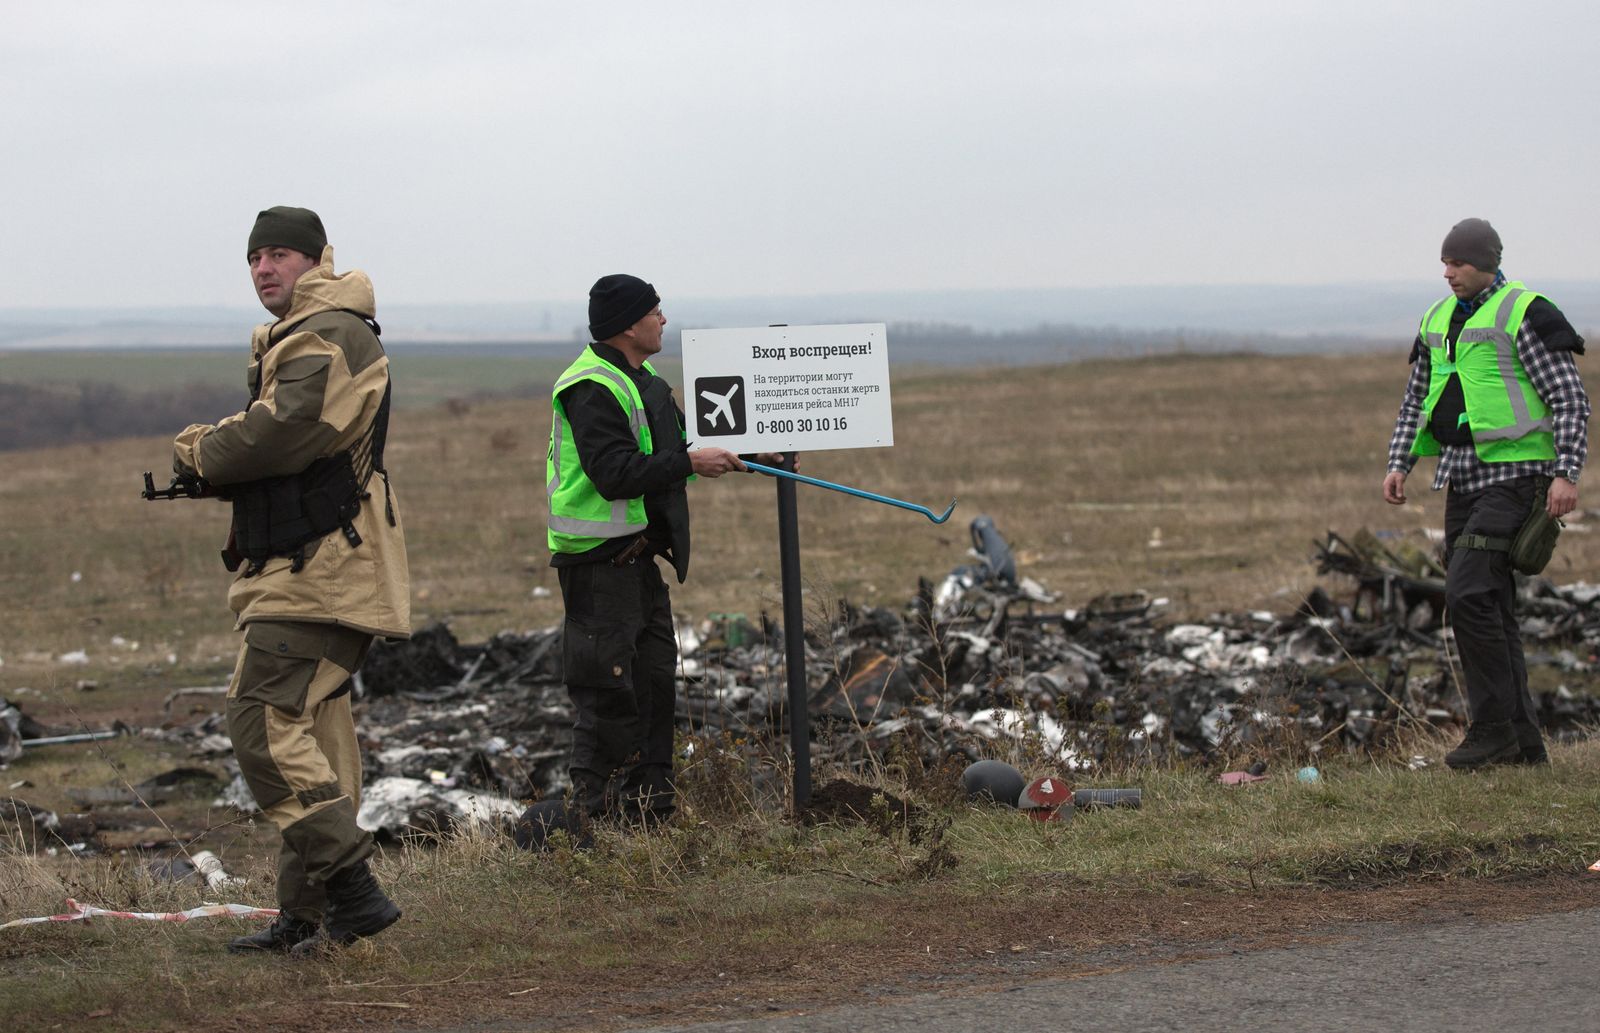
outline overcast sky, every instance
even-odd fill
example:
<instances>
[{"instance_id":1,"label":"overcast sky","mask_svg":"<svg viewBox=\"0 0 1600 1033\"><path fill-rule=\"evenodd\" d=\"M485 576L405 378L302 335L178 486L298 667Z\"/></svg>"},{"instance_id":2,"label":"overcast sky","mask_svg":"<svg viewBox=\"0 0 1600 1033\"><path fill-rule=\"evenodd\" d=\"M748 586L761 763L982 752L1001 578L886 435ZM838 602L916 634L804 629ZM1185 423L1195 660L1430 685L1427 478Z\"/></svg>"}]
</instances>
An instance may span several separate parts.
<instances>
[{"instance_id":1,"label":"overcast sky","mask_svg":"<svg viewBox=\"0 0 1600 1033\"><path fill-rule=\"evenodd\" d=\"M254 212L272 204L306 205L321 212L343 267L368 269L383 301L434 303L581 298L596 275L629 270L654 281L667 298L921 289L1216 283L1435 282L1439 240L1464 215L1489 217L1505 239L1507 273L1526 279L1600 279L1597 112L1600 107L1600 5L1591 0L1507 3L1419 0L1137 2L721 2L181 3L0 3L0 306L252 304L243 251Z\"/></svg>"}]
</instances>

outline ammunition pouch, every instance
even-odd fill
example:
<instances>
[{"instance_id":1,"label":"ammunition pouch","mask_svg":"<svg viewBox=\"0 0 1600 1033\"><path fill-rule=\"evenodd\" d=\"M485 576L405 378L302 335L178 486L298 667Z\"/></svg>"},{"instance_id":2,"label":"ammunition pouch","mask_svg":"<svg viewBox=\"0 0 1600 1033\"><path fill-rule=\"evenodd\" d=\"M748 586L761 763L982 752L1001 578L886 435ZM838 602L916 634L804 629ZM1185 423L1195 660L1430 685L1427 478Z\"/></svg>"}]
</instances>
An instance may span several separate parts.
<instances>
[{"instance_id":1,"label":"ammunition pouch","mask_svg":"<svg viewBox=\"0 0 1600 1033\"><path fill-rule=\"evenodd\" d=\"M1481 535L1463 534L1453 543L1453 547L1507 552L1512 568L1523 575L1537 575L1546 567L1553 554L1563 523L1557 518L1551 517L1547 510L1548 478L1541 477L1537 485L1532 507L1527 518L1512 538L1497 538Z\"/></svg>"},{"instance_id":2,"label":"ammunition pouch","mask_svg":"<svg viewBox=\"0 0 1600 1033\"><path fill-rule=\"evenodd\" d=\"M293 556L292 570L298 573L305 561L305 546L340 528L353 548L362 543L353 523L360 510L361 501L369 496L356 479L351 455L347 452L317 460L298 474L259 480L231 486L233 514L230 563L224 558L229 570L236 570L241 560L249 561L244 576L254 576L270 557Z\"/></svg>"},{"instance_id":3,"label":"ammunition pouch","mask_svg":"<svg viewBox=\"0 0 1600 1033\"><path fill-rule=\"evenodd\" d=\"M374 472L383 477L386 515L390 526L398 526L383 461L393 382L387 384L375 419L362 441L348 451L315 460L301 473L225 486L224 491L233 504L233 521L228 543L222 552L224 565L232 573L246 560L245 578L259 573L267 559L278 556L293 556L291 572L300 572L306 560L306 547L340 528L353 549L363 542L354 526L362 501L371 496L365 488ZM351 310L341 310L361 319L376 338L382 332L376 321ZM253 381L250 402L257 402L260 383Z\"/></svg>"}]
</instances>

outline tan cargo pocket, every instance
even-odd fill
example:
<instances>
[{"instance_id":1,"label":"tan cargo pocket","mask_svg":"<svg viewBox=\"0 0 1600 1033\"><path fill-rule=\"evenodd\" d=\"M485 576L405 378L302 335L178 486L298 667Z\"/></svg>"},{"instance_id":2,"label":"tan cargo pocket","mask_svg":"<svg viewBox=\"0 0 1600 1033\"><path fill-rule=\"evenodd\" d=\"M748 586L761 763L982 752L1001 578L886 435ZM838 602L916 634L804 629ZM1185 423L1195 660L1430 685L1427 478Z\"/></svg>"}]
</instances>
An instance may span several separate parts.
<instances>
[{"instance_id":1,"label":"tan cargo pocket","mask_svg":"<svg viewBox=\"0 0 1600 1033\"><path fill-rule=\"evenodd\" d=\"M599 688L615 688L626 684L636 650L626 627L621 625L581 623L569 618L563 624L563 652L564 680L567 684Z\"/></svg>"}]
</instances>

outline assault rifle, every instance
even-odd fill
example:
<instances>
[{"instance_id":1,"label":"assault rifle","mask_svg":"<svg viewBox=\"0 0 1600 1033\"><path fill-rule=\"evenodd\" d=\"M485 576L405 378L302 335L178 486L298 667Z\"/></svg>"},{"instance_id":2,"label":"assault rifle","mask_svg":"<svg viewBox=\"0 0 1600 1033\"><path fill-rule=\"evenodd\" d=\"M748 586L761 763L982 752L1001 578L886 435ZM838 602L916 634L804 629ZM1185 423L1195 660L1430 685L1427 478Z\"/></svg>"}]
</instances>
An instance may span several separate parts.
<instances>
[{"instance_id":1,"label":"assault rifle","mask_svg":"<svg viewBox=\"0 0 1600 1033\"><path fill-rule=\"evenodd\" d=\"M140 497L148 501L167 500L182 498L210 498L229 499L228 494L195 474L181 473L174 475L170 484L165 489L156 489L152 472L146 471L143 475L145 485ZM234 535L231 528L227 542L221 553L225 567L231 572L237 570L244 558L236 551Z\"/></svg>"},{"instance_id":2,"label":"assault rifle","mask_svg":"<svg viewBox=\"0 0 1600 1033\"><path fill-rule=\"evenodd\" d=\"M140 497L150 501L183 498L222 498L221 492L198 475L182 473L174 475L169 486L163 489L156 489L152 472L146 471L143 476L145 485Z\"/></svg>"}]
</instances>

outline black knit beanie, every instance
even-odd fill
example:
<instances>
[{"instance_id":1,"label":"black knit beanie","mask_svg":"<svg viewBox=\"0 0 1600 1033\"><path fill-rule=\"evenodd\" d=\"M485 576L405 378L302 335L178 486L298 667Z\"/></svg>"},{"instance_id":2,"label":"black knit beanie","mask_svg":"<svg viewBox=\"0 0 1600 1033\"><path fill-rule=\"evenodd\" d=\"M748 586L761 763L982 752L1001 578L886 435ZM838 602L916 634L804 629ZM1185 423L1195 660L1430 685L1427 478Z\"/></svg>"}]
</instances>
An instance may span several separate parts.
<instances>
[{"instance_id":1,"label":"black knit beanie","mask_svg":"<svg viewBox=\"0 0 1600 1033\"><path fill-rule=\"evenodd\" d=\"M1469 263L1482 272L1494 272L1500 268L1502 252L1501 239L1488 221L1477 218L1469 218L1458 222L1450 231L1442 243L1441 256L1443 260L1453 260Z\"/></svg>"},{"instance_id":2,"label":"black knit beanie","mask_svg":"<svg viewBox=\"0 0 1600 1033\"><path fill-rule=\"evenodd\" d=\"M316 213L306 208L275 206L259 213L249 236L247 255L259 248L273 246L290 248L319 259L328 241L322 222Z\"/></svg>"},{"instance_id":3,"label":"black knit beanie","mask_svg":"<svg viewBox=\"0 0 1600 1033\"><path fill-rule=\"evenodd\" d=\"M594 341L605 341L627 330L656 307L661 301L654 287L641 279L627 274L611 274L598 279L589 292L589 329Z\"/></svg>"}]
</instances>

